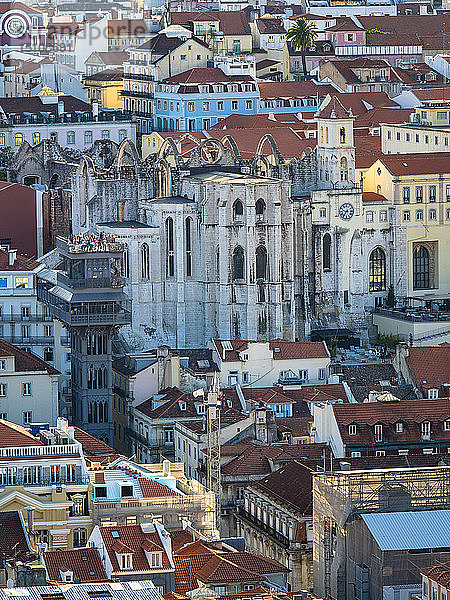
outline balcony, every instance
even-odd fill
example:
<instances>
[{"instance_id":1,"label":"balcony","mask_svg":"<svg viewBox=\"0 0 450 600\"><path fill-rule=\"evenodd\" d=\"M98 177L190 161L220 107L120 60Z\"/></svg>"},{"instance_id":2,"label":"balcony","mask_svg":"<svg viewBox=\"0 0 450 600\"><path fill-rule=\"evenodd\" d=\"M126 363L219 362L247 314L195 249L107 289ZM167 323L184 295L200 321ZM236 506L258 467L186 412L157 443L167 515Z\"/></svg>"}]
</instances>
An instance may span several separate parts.
<instances>
[{"instance_id":1,"label":"balcony","mask_svg":"<svg viewBox=\"0 0 450 600\"><path fill-rule=\"evenodd\" d=\"M52 456L68 455L71 456L80 456L81 448L81 444L77 443L75 444L65 444L61 445L55 444L40 446L7 447L0 448L0 459L8 459L32 457L34 458L41 457L46 458Z\"/></svg>"},{"instance_id":2,"label":"balcony","mask_svg":"<svg viewBox=\"0 0 450 600\"><path fill-rule=\"evenodd\" d=\"M128 97L139 98L152 99L155 97L154 96L153 92L145 92L130 90L122 90L120 93L122 97Z\"/></svg>"},{"instance_id":3,"label":"balcony","mask_svg":"<svg viewBox=\"0 0 450 600\"><path fill-rule=\"evenodd\" d=\"M249 513L244 510L246 509L242 506L238 506L237 509L238 518L247 523L255 527L259 530L265 533L270 537L277 543L285 547L286 548L290 546L290 542L288 538L268 525L264 523Z\"/></svg>"},{"instance_id":4,"label":"balcony","mask_svg":"<svg viewBox=\"0 0 450 600\"><path fill-rule=\"evenodd\" d=\"M17 345L44 345L53 346L55 340L53 336L30 336L26 337L22 336L17 336L5 335L1 338L8 342Z\"/></svg>"},{"instance_id":5,"label":"balcony","mask_svg":"<svg viewBox=\"0 0 450 600\"><path fill-rule=\"evenodd\" d=\"M154 77L152 75L138 74L128 73L124 73L124 74L123 78L129 80L143 81L147 81L151 82L155 81Z\"/></svg>"},{"instance_id":6,"label":"balcony","mask_svg":"<svg viewBox=\"0 0 450 600\"><path fill-rule=\"evenodd\" d=\"M52 114L30 114L28 117L23 114L17 115L7 115L0 123L0 128L9 128L15 125L20 125L47 124L51 125L66 124L71 124L102 123L129 121L131 120L131 113L119 110L109 111L100 111L98 117L89 112L78 114L70 114L66 113L59 116Z\"/></svg>"},{"instance_id":7,"label":"balcony","mask_svg":"<svg viewBox=\"0 0 450 600\"><path fill-rule=\"evenodd\" d=\"M57 281L70 288L76 289L80 289L122 287L125 285L125 278L120 276L116 276L109 278L88 278L74 279L63 273L57 273Z\"/></svg>"},{"instance_id":8,"label":"balcony","mask_svg":"<svg viewBox=\"0 0 450 600\"><path fill-rule=\"evenodd\" d=\"M83 239L83 238L78 242L68 240L65 238L57 236L56 241L56 247L63 252L73 254L96 253L121 253L125 250L123 244L114 241L110 242L105 240L95 239L96 244L89 243L89 238Z\"/></svg>"},{"instance_id":9,"label":"balcony","mask_svg":"<svg viewBox=\"0 0 450 600\"><path fill-rule=\"evenodd\" d=\"M34 313L31 313L27 316L25 316L20 313L4 313L0 315L0 322L16 323L45 322L52 322L54 318L50 315L46 315Z\"/></svg>"}]
</instances>

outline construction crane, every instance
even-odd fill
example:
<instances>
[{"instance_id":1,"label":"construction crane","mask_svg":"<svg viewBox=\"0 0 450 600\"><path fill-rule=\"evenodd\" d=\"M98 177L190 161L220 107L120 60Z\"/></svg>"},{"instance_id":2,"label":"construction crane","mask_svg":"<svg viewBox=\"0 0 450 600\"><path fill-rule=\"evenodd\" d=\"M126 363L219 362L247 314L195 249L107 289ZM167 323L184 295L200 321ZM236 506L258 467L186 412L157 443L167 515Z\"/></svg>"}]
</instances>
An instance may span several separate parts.
<instances>
[{"instance_id":1,"label":"construction crane","mask_svg":"<svg viewBox=\"0 0 450 600\"><path fill-rule=\"evenodd\" d=\"M203 390L198 390L194 392L194 396L203 396L205 406L206 444L207 477L206 484L207 488L215 493L215 497L217 521L220 524L221 506L221 484L220 461L220 409L221 405L219 380L217 374L210 388L206 394Z\"/></svg>"}]
</instances>

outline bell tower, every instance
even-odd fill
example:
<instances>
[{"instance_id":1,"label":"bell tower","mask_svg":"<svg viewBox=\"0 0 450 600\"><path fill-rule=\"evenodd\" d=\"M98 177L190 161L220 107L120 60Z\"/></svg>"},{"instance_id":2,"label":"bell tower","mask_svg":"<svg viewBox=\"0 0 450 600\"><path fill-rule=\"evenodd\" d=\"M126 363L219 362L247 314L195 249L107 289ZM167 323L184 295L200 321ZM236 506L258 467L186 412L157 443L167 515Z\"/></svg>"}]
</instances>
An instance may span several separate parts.
<instances>
[{"instance_id":1,"label":"bell tower","mask_svg":"<svg viewBox=\"0 0 450 600\"><path fill-rule=\"evenodd\" d=\"M318 184L320 189L355 187L355 151L353 135L353 122L354 118L352 112L344 107L338 97L327 95L318 113L316 113L317 129Z\"/></svg>"}]
</instances>

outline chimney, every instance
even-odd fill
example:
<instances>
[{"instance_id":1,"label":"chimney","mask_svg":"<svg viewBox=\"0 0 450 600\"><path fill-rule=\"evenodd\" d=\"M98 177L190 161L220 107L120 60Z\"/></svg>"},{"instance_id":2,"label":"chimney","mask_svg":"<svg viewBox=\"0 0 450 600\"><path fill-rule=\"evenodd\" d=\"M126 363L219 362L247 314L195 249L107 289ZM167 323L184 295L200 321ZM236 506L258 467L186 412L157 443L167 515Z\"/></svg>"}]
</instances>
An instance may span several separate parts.
<instances>
[{"instance_id":1,"label":"chimney","mask_svg":"<svg viewBox=\"0 0 450 600\"><path fill-rule=\"evenodd\" d=\"M30 536L33 529L33 510L34 510L32 506L28 506L27 508L26 506L27 520L27 525L28 533Z\"/></svg>"},{"instance_id":2,"label":"chimney","mask_svg":"<svg viewBox=\"0 0 450 600\"><path fill-rule=\"evenodd\" d=\"M59 100L58 103L58 117L62 117L64 114L64 102L61 100Z\"/></svg>"},{"instance_id":3,"label":"chimney","mask_svg":"<svg viewBox=\"0 0 450 600\"><path fill-rule=\"evenodd\" d=\"M97 100L93 100L92 105L92 112L94 119L94 120L98 120L99 110L98 102Z\"/></svg>"},{"instance_id":4,"label":"chimney","mask_svg":"<svg viewBox=\"0 0 450 600\"><path fill-rule=\"evenodd\" d=\"M17 254L17 250L13 249L11 249L8 251L9 259L9 266L13 266L16 260Z\"/></svg>"},{"instance_id":5,"label":"chimney","mask_svg":"<svg viewBox=\"0 0 450 600\"><path fill-rule=\"evenodd\" d=\"M169 460L163 460L162 467L164 476L169 476L171 471L171 465Z\"/></svg>"}]
</instances>

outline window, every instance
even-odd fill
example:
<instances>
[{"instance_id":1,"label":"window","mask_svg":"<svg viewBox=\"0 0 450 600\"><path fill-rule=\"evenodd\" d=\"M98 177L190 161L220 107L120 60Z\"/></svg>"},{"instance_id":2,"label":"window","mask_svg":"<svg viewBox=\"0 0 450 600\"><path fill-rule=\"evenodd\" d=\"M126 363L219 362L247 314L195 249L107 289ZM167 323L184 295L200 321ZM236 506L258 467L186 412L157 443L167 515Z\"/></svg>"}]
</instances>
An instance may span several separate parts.
<instances>
[{"instance_id":1,"label":"window","mask_svg":"<svg viewBox=\"0 0 450 600\"><path fill-rule=\"evenodd\" d=\"M95 493L95 498L107 498L107 487L105 486L96 486L94 487Z\"/></svg>"},{"instance_id":2,"label":"window","mask_svg":"<svg viewBox=\"0 0 450 600\"><path fill-rule=\"evenodd\" d=\"M193 102L188 102L187 108L188 106L188 112L194 112L195 110L195 103Z\"/></svg>"},{"instance_id":3,"label":"window","mask_svg":"<svg viewBox=\"0 0 450 600\"><path fill-rule=\"evenodd\" d=\"M129 497L133 497L133 486L131 485L122 485L121 488L121 497L124 498Z\"/></svg>"},{"instance_id":4,"label":"window","mask_svg":"<svg viewBox=\"0 0 450 600\"><path fill-rule=\"evenodd\" d=\"M381 456L385 456L385 451L383 450L376 450L375 452L375 456L379 457Z\"/></svg>"},{"instance_id":5,"label":"window","mask_svg":"<svg viewBox=\"0 0 450 600\"><path fill-rule=\"evenodd\" d=\"M73 131L68 131L67 134L67 144L75 144L75 132Z\"/></svg>"},{"instance_id":6,"label":"window","mask_svg":"<svg viewBox=\"0 0 450 600\"><path fill-rule=\"evenodd\" d=\"M192 218L187 217L185 221L185 238L186 260L186 276L192 276Z\"/></svg>"},{"instance_id":7,"label":"window","mask_svg":"<svg viewBox=\"0 0 450 600\"><path fill-rule=\"evenodd\" d=\"M32 136L32 139L33 145L36 145L40 143L40 133L38 132L34 132Z\"/></svg>"},{"instance_id":8,"label":"window","mask_svg":"<svg viewBox=\"0 0 450 600\"><path fill-rule=\"evenodd\" d=\"M182 61L187 59L187 55L186 54L182 54L181 56L180 54L180 60L182 60Z\"/></svg>"},{"instance_id":9,"label":"window","mask_svg":"<svg viewBox=\"0 0 450 600\"><path fill-rule=\"evenodd\" d=\"M85 528L75 528L73 531L73 546L76 548L85 547L87 542L87 532Z\"/></svg>"},{"instance_id":10,"label":"window","mask_svg":"<svg viewBox=\"0 0 450 600\"><path fill-rule=\"evenodd\" d=\"M423 221L423 210L417 210L416 213L416 220L419 221Z\"/></svg>"},{"instance_id":11,"label":"window","mask_svg":"<svg viewBox=\"0 0 450 600\"><path fill-rule=\"evenodd\" d=\"M426 437L430 436L431 430L431 423L428 421L424 421L421 425L421 435L425 437Z\"/></svg>"},{"instance_id":12,"label":"window","mask_svg":"<svg viewBox=\"0 0 450 600\"><path fill-rule=\"evenodd\" d=\"M395 429L396 433L402 433L404 429L403 423L401 422L397 422L395 425Z\"/></svg>"},{"instance_id":13,"label":"window","mask_svg":"<svg viewBox=\"0 0 450 600\"><path fill-rule=\"evenodd\" d=\"M342 157L340 163L340 177L341 181L347 181L348 179L348 162L346 157Z\"/></svg>"},{"instance_id":14,"label":"window","mask_svg":"<svg viewBox=\"0 0 450 600\"><path fill-rule=\"evenodd\" d=\"M16 146L20 146L23 142L23 134L21 133L16 133L15 136L15 144Z\"/></svg>"},{"instance_id":15,"label":"window","mask_svg":"<svg viewBox=\"0 0 450 600\"><path fill-rule=\"evenodd\" d=\"M326 369L324 368L319 368L318 371L318 379L321 380L325 380L326 376Z\"/></svg>"},{"instance_id":16,"label":"window","mask_svg":"<svg viewBox=\"0 0 450 600\"><path fill-rule=\"evenodd\" d=\"M416 186L416 190L415 188L416 194L416 202L418 203L422 203L423 201L423 186Z\"/></svg>"},{"instance_id":17,"label":"window","mask_svg":"<svg viewBox=\"0 0 450 600\"><path fill-rule=\"evenodd\" d=\"M369 291L372 292L384 291L386 288L386 256L384 250L378 247L371 252L369 259Z\"/></svg>"},{"instance_id":18,"label":"window","mask_svg":"<svg viewBox=\"0 0 450 600\"><path fill-rule=\"evenodd\" d=\"M93 132L89 130L88 130L84 132L84 143L85 145L92 144L93 140Z\"/></svg>"},{"instance_id":19,"label":"window","mask_svg":"<svg viewBox=\"0 0 450 600\"><path fill-rule=\"evenodd\" d=\"M162 565L162 553L160 552L154 552L150 553L150 567L154 568L163 566Z\"/></svg>"},{"instance_id":20,"label":"window","mask_svg":"<svg viewBox=\"0 0 450 600\"><path fill-rule=\"evenodd\" d=\"M148 244L144 243L141 247L141 277L144 279L149 279L150 271L150 263L149 248Z\"/></svg>"},{"instance_id":21,"label":"window","mask_svg":"<svg viewBox=\"0 0 450 600\"><path fill-rule=\"evenodd\" d=\"M326 218L327 214L326 208L322 207L320 208L319 209L319 218Z\"/></svg>"},{"instance_id":22,"label":"window","mask_svg":"<svg viewBox=\"0 0 450 600\"><path fill-rule=\"evenodd\" d=\"M267 249L263 246L259 246L256 251L256 280L265 280L267 277Z\"/></svg>"},{"instance_id":23,"label":"window","mask_svg":"<svg viewBox=\"0 0 450 600\"><path fill-rule=\"evenodd\" d=\"M348 434L351 435L356 435L357 433L357 429L356 424L352 424L348 426Z\"/></svg>"},{"instance_id":24,"label":"window","mask_svg":"<svg viewBox=\"0 0 450 600\"><path fill-rule=\"evenodd\" d=\"M435 185L431 185L430 187L429 185L429 202L436 202L436 187Z\"/></svg>"},{"instance_id":25,"label":"window","mask_svg":"<svg viewBox=\"0 0 450 600\"><path fill-rule=\"evenodd\" d=\"M110 131L108 130L102 130L101 137L101 139L109 139L110 137Z\"/></svg>"},{"instance_id":26,"label":"window","mask_svg":"<svg viewBox=\"0 0 450 600\"><path fill-rule=\"evenodd\" d=\"M6 397L7 395L7 384L5 383L0 383L0 397Z\"/></svg>"},{"instance_id":27,"label":"window","mask_svg":"<svg viewBox=\"0 0 450 600\"><path fill-rule=\"evenodd\" d=\"M242 372L242 383L244 384L248 384L250 380L248 372Z\"/></svg>"},{"instance_id":28,"label":"window","mask_svg":"<svg viewBox=\"0 0 450 600\"><path fill-rule=\"evenodd\" d=\"M22 419L23 425L29 425L32 421L32 411L23 411L22 415Z\"/></svg>"},{"instance_id":29,"label":"window","mask_svg":"<svg viewBox=\"0 0 450 600\"><path fill-rule=\"evenodd\" d=\"M410 221L410 211L406 210L404 211L403 212L403 221L408 222Z\"/></svg>"},{"instance_id":30,"label":"window","mask_svg":"<svg viewBox=\"0 0 450 600\"><path fill-rule=\"evenodd\" d=\"M26 383L22 383L22 395L25 396L31 396L32 394L31 387L31 383L29 382L24 382Z\"/></svg>"},{"instance_id":31,"label":"window","mask_svg":"<svg viewBox=\"0 0 450 600\"><path fill-rule=\"evenodd\" d=\"M239 246L234 249L232 260L232 276L233 280L239 280L244 279L244 250Z\"/></svg>"},{"instance_id":32,"label":"window","mask_svg":"<svg viewBox=\"0 0 450 600\"><path fill-rule=\"evenodd\" d=\"M118 137L119 141L120 142L127 138L127 130L125 129L120 129L118 133Z\"/></svg>"},{"instance_id":33,"label":"window","mask_svg":"<svg viewBox=\"0 0 450 600\"><path fill-rule=\"evenodd\" d=\"M242 221L243 219L243 205L241 201L237 199L234 203L233 208L233 220L236 221Z\"/></svg>"},{"instance_id":34,"label":"window","mask_svg":"<svg viewBox=\"0 0 450 600\"><path fill-rule=\"evenodd\" d=\"M362 457L361 456L361 452L359 451L352 451L351 453L351 457L354 458Z\"/></svg>"},{"instance_id":35,"label":"window","mask_svg":"<svg viewBox=\"0 0 450 600\"><path fill-rule=\"evenodd\" d=\"M53 362L54 358L54 356L53 347L45 347L43 353L43 360L46 362Z\"/></svg>"},{"instance_id":36,"label":"window","mask_svg":"<svg viewBox=\"0 0 450 600\"><path fill-rule=\"evenodd\" d=\"M174 244L174 229L173 220L170 216L166 221L166 269L168 277L173 277L175 269Z\"/></svg>"},{"instance_id":37,"label":"window","mask_svg":"<svg viewBox=\"0 0 450 600\"><path fill-rule=\"evenodd\" d=\"M323 270L331 270L331 234L325 233L322 240L322 260Z\"/></svg>"},{"instance_id":38,"label":"window","mask_svg":"<svg viewBox=\"0 0 450 600\"><path fill-rule=\"evenodd\" d=\"M450 419L448 419L444 421L444 425L443 427L445 431L450 431Z\"/></svg>"},{"instance_id":39,"label":"window","mask_svg":"<svg viewBox=\"0 0 450 600\"><path fill-rule=\"evenodd\" d=\"M403 201L404 204L409 204L410 202L410 190L409 186L407 187L403 187L402 191Z\"/></svg>"},{"instance_id":40,"label":"window","mask_svg":"<svg viewBox=\"0 0 450 600\"><path fill-rule=\"evenodd\" d=\"M238 101L234 100L231 103L231 109L234 111L238 110Z\"/></svg>"},{"instance_id":41,"label":"window","mask_svg":"<svg viewBox=\"0 0 450 600\"><path fill-rule=\"evenodd\" d=\"M379 212L379 221L382 222L387 222L387 211L383 210Z\"/></svg>"},{"instance_id":42,"label":"window","mask_svg":"<svg viewBox=\"0 0 450 600\"><path fill-rule=\"evenodd\" d=\"M428 392L428 398L431 399L437 399L439 396L439 390L437 389L429 389Z\"/></svg>"},{"instance_id":43,"label":"window","mask_svg":"<svg viewBox=\"0 0 450 600\"><path fill-rule=\"evenodd\" d=\"M430 259L429 252L425 246L421 245L414 249L413 256L413 285L414 289L426 289L430 287Z\"/></svg>"},{"instance_id":44,"label":"window","mask_svg":"<svg viewBox=\"0 0 450 600\"><path fill-rule=\"evenodd\" d=\"M253 106L253 101L251 100L246 100L246 109L248 110L252 110Z\"/></svg>"},{"instance_id":45,"label":"window","mask_svg":"<svg viewBox=\"0 0 450 600\"><path fill-rule=\"evenodd\" d=\"M202 102L202 109L204 112L208 112L210 109L210 103L209 101L206 101Z\"/></svg>"},{"instance_id":46,"label":"window","mask_svg":"<svg viewBox=\"0 0 450 600\"><path fill-rule=\"evenodd\" d=\"M366 222L371 223L374 221L374 212L372 211L366 211Z\"/></svg>"},{"instance_id":47,"label":"window","mask_svg":"<svg viewBox=\"0 0 450 600\"><path fill-rule=\"evenodd\" d=\"M29 288L29 282L28 277L16 277L15 280L15 287L21 289Z\"/></svg>"},{"instance_id":48,"label":"window","mask_svg":"<svg viewBox=\"0 0 450 600\"><path fill-rule=\"evenodd\" d=\"M340 142L341 144L345 144L346 142L346 134L345 127L341 127L340 130Z\"/></svg>"},{"instance_id":49,"label":"window","mask_svg":"<svg viewBox=\"0 0 450 600\"><path fill-rule=\"evenodd\" d=\"M380 424L376 424L374 428L374 432L375 442L381 442L383 438L383 426Z\"/></svg>"},{"instance_id":50,"label":"window","mask_svg":"<svg viewBox=\"0 0 450 600\"><path fill-rule=\"evenodd\" d=\"M437 216L437 212L436 209L430 209L429 212L429 219L432 220L436 220Z\"/></svg>"},{"instance_id":51,"label":"window","mask_svg":"<svg viewBox=\"0 0 450 600\"><path fill-rule=\"evenodd\" d=\"M58 141L58 133L56 132L51 132L50 135L50 140L53 142L57 143Z\"/></svg>"},{"instance_id":52,"label":"window","mask_svg":"<svg viewBox=\"0 0 450 600\"><path fill-rule=\"evenodd\" d=\"M224 109L224 101L221 100L217 102L217 110L219 111L223 111Z\"/></svg>"}]
</instances>

